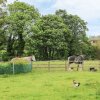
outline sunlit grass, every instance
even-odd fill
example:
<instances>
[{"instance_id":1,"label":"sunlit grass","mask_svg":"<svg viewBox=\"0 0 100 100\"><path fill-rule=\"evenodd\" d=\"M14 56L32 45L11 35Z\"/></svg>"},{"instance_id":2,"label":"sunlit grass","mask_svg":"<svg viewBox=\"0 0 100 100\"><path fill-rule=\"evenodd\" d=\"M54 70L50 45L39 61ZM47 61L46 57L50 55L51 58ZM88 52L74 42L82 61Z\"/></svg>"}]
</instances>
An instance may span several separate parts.
<instances>
[{"instance_id":1,"label":"sunlit grass","mask_svg":"<svg viewBox=\"0 0 100 100\"><path fill-rule=\"evenodd\" d=\"M34 63L33 64L33 71L30 73L25 74L9 75L0 75L0 100L100 100L100 71L94 72L89 72L88 70L91 65L99 70L99 66L100 62L98 61L86 61L84 62L84 66L85 70L81 72L75 71L69 72L64 70L64 66L68 63L64 61L41 61L32 62ZM75 80L76 80L80 82L81 83L80 87L76 88L74 87L72 81ZM63 68L52 68L51 67L50 72L48 72L48 64L52 64L50 66L54 67L58 67L59 66ZM47 67L47 68L41 69L43 68L37 68L39 69L34 68L35 67ZM72 64L72 66L76 68L77 65L76 64Z\"/></svg>"},{"instance_id":2,"label":"sunlit grass","mask_svg":"<svg viewBox=\"0 0 100 100\"><path fill-rule=\"evenodd\" d=\"M44 71L40 69L39 71L35 70L32 72L27 74L11 75L1 75L0 78L0 100L100 100L100 73L98 72L72 72L58 71L52 72ZM72 80L73 82L73 78L81 83L80 87L77 88L73 87Z\"/></svg>"}]
</instances>

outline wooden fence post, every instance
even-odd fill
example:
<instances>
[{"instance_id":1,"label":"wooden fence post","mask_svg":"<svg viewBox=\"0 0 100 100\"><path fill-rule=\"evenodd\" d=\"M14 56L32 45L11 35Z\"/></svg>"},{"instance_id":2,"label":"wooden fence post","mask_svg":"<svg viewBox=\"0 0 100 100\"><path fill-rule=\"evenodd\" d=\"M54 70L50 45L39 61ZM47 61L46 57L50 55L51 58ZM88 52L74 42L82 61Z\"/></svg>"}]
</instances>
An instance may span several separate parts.
<instances>
[{"instance_id":1,"label":"wooden fence post","mask_svg":"<svg viewBox=\"0 0 100 100\"><path fill-rule=\"evenodd\" d=\"M50 73L50 61L48 61L48 70Z\"/></svg>"},{"instance_id":2,"label":"wooden fence post","mask_svg":"<svg viewBox=\"0 0 100 100\"><path fill-rule=\"evenodd\" d=\"M13 61L13 74L15 74L14 63Z\"/></svg>"},{"instance_id":3,"label":"wooden fence post","mask_svg":"<svg viewBox=\"0 0 100 100\"><path fill-rule=\"evenodd\" d=\"M32 61L30 62L31 66L30 64L31 68L31 72L32 70L33 65Z\"/></svg>"},{"instance_id":4,"label":"wooden fence post","mask_svg":"<svg viewBox=\"0 0 100 100\"><path fill-rule=\"evenodd\" d=\"M67 61L65 59L65 71L67 71Z\"/></svg>"}]
</instances>

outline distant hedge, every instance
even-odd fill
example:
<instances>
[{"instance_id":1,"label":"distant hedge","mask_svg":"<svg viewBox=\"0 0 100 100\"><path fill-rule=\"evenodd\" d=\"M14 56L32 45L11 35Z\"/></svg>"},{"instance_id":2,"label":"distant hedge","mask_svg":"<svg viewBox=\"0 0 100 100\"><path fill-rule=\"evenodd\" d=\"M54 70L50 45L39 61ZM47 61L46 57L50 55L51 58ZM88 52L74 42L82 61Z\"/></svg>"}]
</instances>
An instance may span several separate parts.
<instances>
[{"instance_id":1,"label":"distant hedge","mask_svg":"<svg viewBox=\"0 0 100 100\"><path fill-rule=\"evenodd\" d=\"M12 60L14 61L8 62L4 62L0 63L0 74L12 74L15 73L13 74L24 73L29 72L33 69L32 68L31 62L25 61L27 60L17 59Z\"/></svg>"}]
</instances>

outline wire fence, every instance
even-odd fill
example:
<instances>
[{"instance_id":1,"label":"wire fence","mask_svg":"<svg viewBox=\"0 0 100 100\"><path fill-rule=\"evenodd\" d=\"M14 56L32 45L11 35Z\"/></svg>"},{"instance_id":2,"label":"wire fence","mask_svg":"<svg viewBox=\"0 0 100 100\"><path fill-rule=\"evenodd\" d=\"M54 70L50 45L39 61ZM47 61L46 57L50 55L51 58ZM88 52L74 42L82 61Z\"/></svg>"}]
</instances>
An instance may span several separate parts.
<instances>
[{"instance_id":1,"label":"wire fence","mask_svg":"<svg viewBox=\"0 0 100 100\"><path fill-rule=\"evenodd\" d=\"M59 71L67 71L68 67L68 61L66 60L51 60L47 61L34 61L33 60L32 65L29 66L32 66L33 71L34 70L45 70L50 72L51 71L56 71L54 70ZM89 71L89 68L92 67L96 68L98 72L99 70L100 72L100 60L84 60L83 69L85 71ZM78 65L74 63L72 64L71 65L72 71L76 71L77 69L77 67ZM13 63L13 75L15 72L15 66ZM12 61L11 60L9 57L10 60L8 61Z\"/></svg>"},{"instance_id":2,"label":"wire fence","mask_svg":"<svg viewBox=\"0 0 100 100\"><path fill-rule=\"evenodd\" d=\"M12 66L12 72L13 74L20 73L24 73L32 71L32 62L30 62L26 64L15 64L13 61Z\"/></svg>"},{"instance_id":3,"label":"wire fence","mask_svg":"<svg viewBox=\"0 0 100 100\"><path fill-rule=\"evenodd\" d=\"M15 61L10 62L12 61L8 62L0 62L0 74L15 74L22 73L31 72L32 70L32 61L28 62L23 63L25 62L19 62L18 60L17 64Z\"/></svg>"}]
</instances>

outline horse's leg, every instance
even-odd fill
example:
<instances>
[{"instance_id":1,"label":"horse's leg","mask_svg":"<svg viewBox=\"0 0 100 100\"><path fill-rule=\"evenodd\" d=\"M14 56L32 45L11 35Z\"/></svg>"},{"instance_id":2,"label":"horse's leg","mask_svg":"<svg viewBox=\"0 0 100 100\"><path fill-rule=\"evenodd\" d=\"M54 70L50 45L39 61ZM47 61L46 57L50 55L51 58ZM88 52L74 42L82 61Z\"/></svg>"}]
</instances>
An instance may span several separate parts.
<instances>
[{"instance_id":1,"label":"horse's leg","mask_svg":"<svg viewBox=\"0 0 100 100\"><path fill-rule=\"evenodd\" d=\"M83 63L79 64L80 71L84 70L83 69L83 64L81 64Z\"/></svg>"},{"instance_id":2,"label":"horse's leg","mask_svg":"<svg viewBox=\"0 0 100 100\"><path fill-rule=\"evenodd\" d=\"M83 62L81 65L81 69L83 72Z\"/></svg>"},{"instance_id":3,"label":"horse's leg","mask_svg":"<svg viewBox=\"0 0 100 100\"><path fill-rule=\"evenodd\" d=\"M71 63L68 63L68 71L72 70L71 69Z\"/></svg>"},{"instance_id":4,"label":"horse's leg","mask_svg":"<svg viewBox=\"0 0 100 100\"><path fill-rule=\"evenodd\" d=\"M79 65L78 63L77 70L78 72L79 69Z\"/></svg>"},{"instance_id":5,"label":"horse's leg","mask_svg":"<svg viewBox=\"0 0 100 100\"><path fill-rule=\"evenodd\" d=\"M69 61L70 57L68 57L68 64L67 68L68 72L70 68L70 59Z\"/></svg>"}]
</instances>

